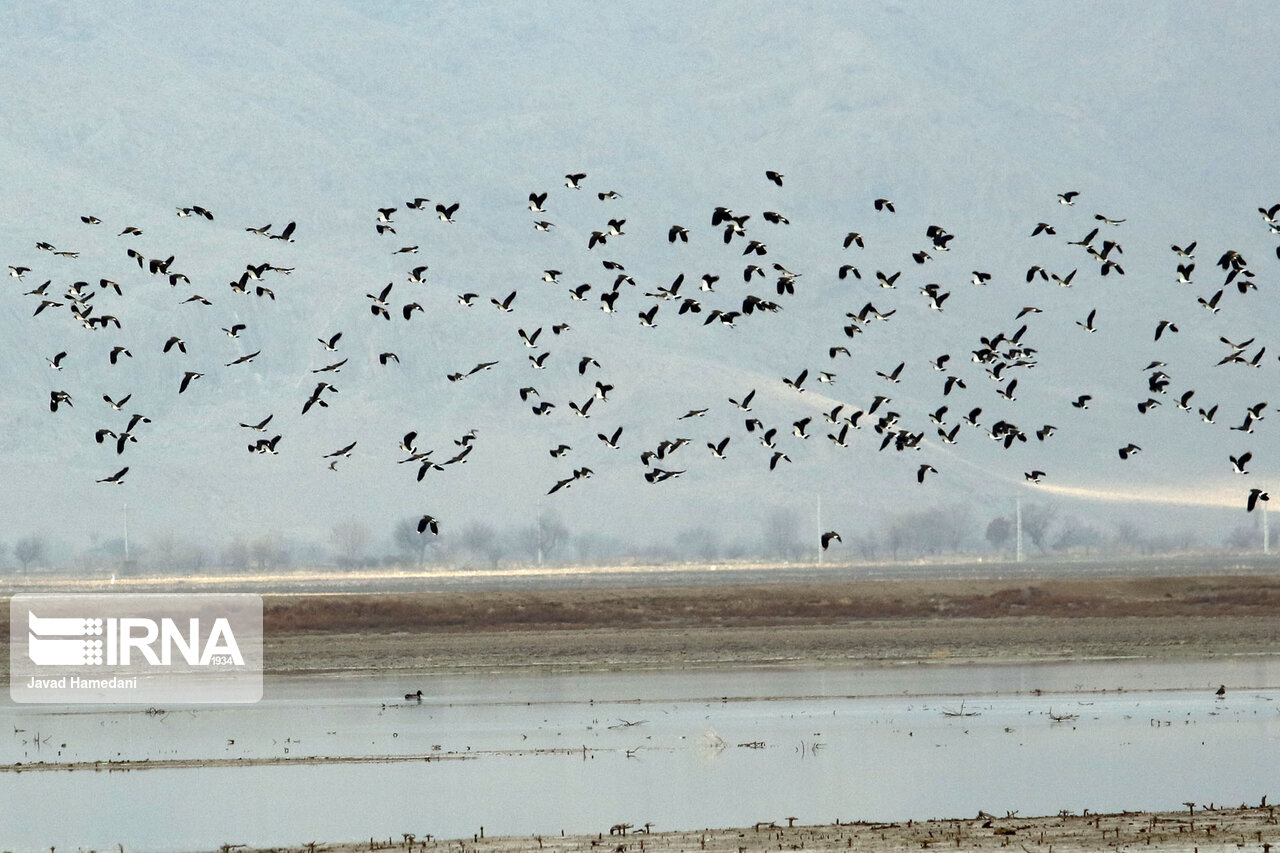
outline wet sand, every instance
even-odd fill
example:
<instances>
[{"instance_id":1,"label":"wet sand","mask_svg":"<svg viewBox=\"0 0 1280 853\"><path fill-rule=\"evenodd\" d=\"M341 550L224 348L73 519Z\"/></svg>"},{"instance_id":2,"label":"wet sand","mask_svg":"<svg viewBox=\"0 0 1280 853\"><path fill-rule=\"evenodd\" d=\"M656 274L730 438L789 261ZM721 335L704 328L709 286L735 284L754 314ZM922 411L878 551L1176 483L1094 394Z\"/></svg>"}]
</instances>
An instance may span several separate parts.
<instances>
[{"instance_id":1,"label":"wet sand","mask_svg":"<svg viewBox=\"0 0 1280 853\"><path fill-rule=\"evenodd\" d=\"M789 826L786 817L769 817L753 827L669 832L623 822L592 835L564 836L481 837L481 829L472 838L448 840L401 834L345 844L321 844L272 849L331 851L337 853L377 850L455 851L462 853L651 853L770 853L781 851L886 853L890 851L946 850L970 851L1007 849L1036 853L1146 849L1178 853L1212 853L1243 850L1267 853L1280 842L1280 825L1273 806L1223 808L1197 803L1193 808L1183 805L1179 811L1065 814L1037 817L978 815L972 818L895 823L870 823L851 821L815 826Z\"/></svg>"}]
</instances>

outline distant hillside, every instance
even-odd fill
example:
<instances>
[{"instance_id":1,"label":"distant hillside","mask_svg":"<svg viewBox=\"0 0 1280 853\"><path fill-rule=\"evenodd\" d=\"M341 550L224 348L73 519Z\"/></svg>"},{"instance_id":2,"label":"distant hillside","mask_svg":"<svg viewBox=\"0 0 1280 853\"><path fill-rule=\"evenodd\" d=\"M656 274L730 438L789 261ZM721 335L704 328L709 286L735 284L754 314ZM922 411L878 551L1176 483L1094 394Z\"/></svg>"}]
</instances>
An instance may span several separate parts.
<instances>
[{"instance_id":1,"label":"distant hillside","mask_svg":"<svg viewBox=\"0 0 1280 853\"><path fill-rule=\"evenodd\" d=\"M1022 501L1063 502L1105 524L1131 517L1220 537L1242 516L1249 488L1280 487L1274 445L1278 238L1256 211L1280 201L1273 143L1280 118L1264 68L1280 23L1248 7L1110 9L963 7L697 4L600 9L587 3L536 11L455 3L367 5L329 0L282 12L273 6L209 8L18 2L1 9L7 121L0 140L3 263L31 269L0 292L0 334L8 343L0 451L9 479L0 543L37 531L73 543L119 535L125 503L138 541L173 531L210 543L259 531L324 543L334 523L354 517L384 537L400 519L430 513L450 532L477 518L505 528L551 508L577 531L596 530L640 545L696 526L755 540L775 507L794 509L852 537L916 507L966 502L983 522ZM422 477L397 446L408 431L443 464L475 430L472 453ZM649 296L681 275L701 314ZM85 316L114 315L121 325L85 328L66 290L84 280ZM920 437L917 449L882 449L875 422L890 411L886 430ZM891 397L837 445L826 437L879 395ZM711 218L718 205L751 218L728 244ZM1212 312L1203 307L1231 273L1214 264L1229 249L1246 259ZM707 325L713 311L740 311L747 294L780 309ZM1172 245L1198 242L1190 284L1179 284ZM262 262L284 268L236 293L228 284ZM134 411L147 417L119 455L104 428L120 433ZM1007 449L985 433L1002 419L1022 432ZM245 231L294 221L292 243ZM689 444L642 465L640 453L681 437ZM129 249L182 275L173 281L138 266ZM247 453L252 441L280 434L276 456ZM750 417L778 430L774 448L761 447ZM389 281L389 321L369 310ZM393 207L392 233L377 234L377 209ZM614 387L578 418L597 381ZM585 467L593 473L548 496L551 486ZM935 224L954 236L941 250L925 232ZM850 322L870 302L889 319ZM971 358L1001 332L994 362ZM440 221L434 205L458 202L453 224ZM1234 365L1223 339L1251 342ZM545 213L528 210L528 193L546 191ZM50 412L50 392L66 391L73 403ZM617 287L616 311L602 312L600 295ZM667 241L673 223L688 228L689 243ZM1026 279L1032 266L1072 280ZM617 451L596 438L623 426ZM1246 477L1227 460L1252 451ZM949 294L936 312L921 288ZM722 461L705 446L731 437ZM129 466L122 485L95 483ZM510 314L490 304L516 291ZM756 390L750 413L730 404ZM273 415L265 433L240 427ZM176 216L196 204L215 217ZM657 304L653 329L636 316ZM784 385L807 369L803 392ZM646 483L654 468L681 475ZM320 404L301 412L321 380ZM543 329L533 349L518 336ZM1159 320L1178 326L1152 340ZM1218 405L1212 426L1196 413ZM450 382L485 361L493 368ZM324 458L355 441L350 457ZM188 351L161 349L175 335Z\"/></svg>"}]
</instances>

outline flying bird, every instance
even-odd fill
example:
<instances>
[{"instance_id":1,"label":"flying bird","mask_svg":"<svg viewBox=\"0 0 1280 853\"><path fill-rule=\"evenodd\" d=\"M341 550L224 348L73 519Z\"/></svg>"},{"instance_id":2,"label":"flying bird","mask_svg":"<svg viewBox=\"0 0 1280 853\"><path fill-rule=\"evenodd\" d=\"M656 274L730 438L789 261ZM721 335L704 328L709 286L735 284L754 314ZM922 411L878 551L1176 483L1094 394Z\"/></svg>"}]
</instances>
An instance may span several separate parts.
<instances>
[{"instance_id":1,"label":"flying bird","mask_svg":"<svg viewBox=\"0 0 1280 853\"><path fill-rule=\"evenodd\" d=\"M129 472L129 467L125 466L114 474L108 477L96 480L97 483L102 483L123 484L123 478Z\"/></svg>"},{"instance_id":2,"label":"flying bird","mask_svg":"<svg viewBox=\"0 0 1280 853\"><path fill-rule=\"evenodd\" d=\"M192 371L185 371L179 387L179 394L185 392L188 388L193 380L203 377L203 373Z\"/></svg>"}]
</instances>

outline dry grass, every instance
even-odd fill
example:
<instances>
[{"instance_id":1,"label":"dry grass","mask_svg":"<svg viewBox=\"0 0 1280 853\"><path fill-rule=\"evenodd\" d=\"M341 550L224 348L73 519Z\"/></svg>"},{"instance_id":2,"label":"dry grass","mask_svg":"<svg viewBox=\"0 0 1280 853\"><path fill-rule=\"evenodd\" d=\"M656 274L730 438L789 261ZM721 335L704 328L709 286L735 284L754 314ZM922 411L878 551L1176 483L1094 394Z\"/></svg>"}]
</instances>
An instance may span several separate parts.
<instances>
[{"instance_id":1,"label":"dry grass","mask_svg":"<svg viewBox=\"0 0 1280 853\"><path fill-rule=\"evenodd\" d=\"M1051 618L1106 617L1215 617L1280 615L1280 580L1254 576L1231 577L1053 580L1030 582L972 581L883 581L707 587L268 596L265 601L264 628L267 636L307 633L413 633L552 629L811 626L848 624L867 620L1030 617Z\"/></svg>"}]
</instances>

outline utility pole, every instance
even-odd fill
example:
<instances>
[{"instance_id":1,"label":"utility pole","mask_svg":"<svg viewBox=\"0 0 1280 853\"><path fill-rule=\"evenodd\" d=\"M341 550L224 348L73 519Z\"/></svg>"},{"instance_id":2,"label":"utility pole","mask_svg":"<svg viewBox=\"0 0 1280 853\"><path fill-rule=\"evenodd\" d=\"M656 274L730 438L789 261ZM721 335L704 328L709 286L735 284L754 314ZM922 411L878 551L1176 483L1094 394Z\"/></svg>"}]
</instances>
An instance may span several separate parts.
<instances>
[{"instance_id":1,"label":"utility pole","mask_svg":"<svg viewBox=\"0 0 1280 853\"><path fill-rule=\"evenodd\" d=\"M1264 555L1269 555L1269 519L1267 506L1266 502L1259 501L1262 505L1262 546Z\"/></svg>"},{"instance_id":2,"label":"utility pole","mask_svg":"<svg viewBox=\"0 0 1280 853\"><path fill-rule=\"evenodd\" d=\"M127 565L129 559L129 538L128 515L128 506L126 502L123 507L124 535L124 560Z\"/></svg>"},{"instance_id":3,"label":"utility pole","mask_svg":"<svg viewBox=\"0 0 1280 853\"><path fill-rule=\"evenodd\" d=\"M537 551L536 555L537 565L540 569L543 564L543 538L544 534L542 516L542 500L540 496L537 502L537 517L535 521L535 529Z\"/></svg>"},{"instance_id":4,"label":"utility pole","mask_svg":"<svg viewBox=\"0 0 1280 853\"><path fill-rule=\"evenodd\" d=\"M1023 560L1023 548L1022 525L1021 503L1020 498L1016 500L1015 516L1016 540L1016 562L1021 563Z\"/></svg>"}]
</instances>

